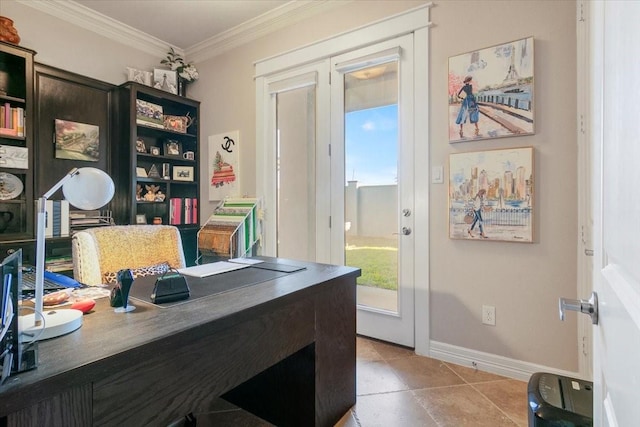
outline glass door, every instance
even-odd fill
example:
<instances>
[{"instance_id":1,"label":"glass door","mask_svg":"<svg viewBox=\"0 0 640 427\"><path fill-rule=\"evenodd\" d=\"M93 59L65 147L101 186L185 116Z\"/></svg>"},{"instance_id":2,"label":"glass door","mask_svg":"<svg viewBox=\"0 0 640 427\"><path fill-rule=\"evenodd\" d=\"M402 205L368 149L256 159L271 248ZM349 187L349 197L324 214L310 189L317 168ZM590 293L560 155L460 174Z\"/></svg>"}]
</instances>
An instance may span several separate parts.
<instances>
[{"instance_id":1,"label":"glass door","mask_svg":"<svg viewBox=\"0 0 640 427\"><path fill-rule=\"evenodd\" d=\"M357 292L358 310L358 333L409 346L414 346L413 273L413 238L412 233L413 187L412 64L412 37L407 36L355 51L332 59L332 180L335 184L332 193L336 194L332 217L340 218L343 228L335 227L332 242L332 262L361 268L363 274L358 280Z\"/></svg>"}]
</instances>

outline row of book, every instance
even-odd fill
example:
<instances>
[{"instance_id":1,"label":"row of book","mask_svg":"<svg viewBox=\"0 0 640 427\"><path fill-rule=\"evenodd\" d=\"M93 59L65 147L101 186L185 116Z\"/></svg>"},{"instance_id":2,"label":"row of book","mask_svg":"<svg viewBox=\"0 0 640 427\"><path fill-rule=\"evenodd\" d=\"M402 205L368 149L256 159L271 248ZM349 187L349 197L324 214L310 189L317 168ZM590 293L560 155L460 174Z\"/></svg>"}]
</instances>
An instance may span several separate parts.
<instances>
[{"instance_id":1,"label":"row of book","mask_svg":"<svg viewBox=\"0 0 640 427\"><path fill-rule=\"evenodd\" d=\"M198 223L198 198L171 198L169 201L170 212L169 213L169 224L173 225L194 224Z\"/></svg>"},{"instance_id":2,"label":"row of book","mask_svg":"<svg viewBox=\"0 0 640 427\"><path fill-rule=\"evenodd\" d=\"M25 113L23 108L19 107L11 107L10 103L6 103L0 107L0 134L22 137L25 135Z\"/></svg>"},{"instance_id":3,"label":"row of book","mask_svg":"<svg viewBox=\"0 0 640 427\"><path fill-rule=\"evenodd\" d=\"M57 237L68 236L78 230L86 228L108 225L114 225L111 213L111 211L105 211L93 210L89 211L79 210L70 210L69 202L65 200L47 200L45 204L46 219L45 226L45 237Z\"/></svg>"},{"instance_id":4,"label":"row of book","mask_svg":"<svg viewBox=\"0 0 640 427\"><path fill-rule=\"evenodd\" d=\"M47 200L45 204L46 217L45 230L45 237L55 237L68 236L70 232L69 201L63 200Z\"/></svg>"}]
</instances>

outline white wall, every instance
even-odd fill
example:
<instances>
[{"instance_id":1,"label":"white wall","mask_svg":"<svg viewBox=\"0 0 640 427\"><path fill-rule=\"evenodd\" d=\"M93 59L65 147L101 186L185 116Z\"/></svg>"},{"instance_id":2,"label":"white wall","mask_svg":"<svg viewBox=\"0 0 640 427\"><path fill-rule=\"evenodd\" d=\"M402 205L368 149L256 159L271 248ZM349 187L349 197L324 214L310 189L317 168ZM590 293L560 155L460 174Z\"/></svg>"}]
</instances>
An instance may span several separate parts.
<instances>
[{"instance_id":1,"label":"white wall","mask_svg":"<svg viewBox=\"0 0 640 427\"><path fill-rule=\"evenodd\" d=\"M557 300L559 296L576 297L577 200L576 195L576 36L575 3L571 1L545 2L523 0L519 1L437 1L431 12L433 26L430 32L430 146L431 165L444 165L446 177L449 153L496 148L534 146L536 153L536 241L530 244L449 240L447 230L447 185L431 185L431 209L430 310L431 340L568 371L577 371L576 316L569 316L565 322L558 321ZM254 62L378 20L426 2L424 1L354 1L284 29L197 65L202 78L189 87L189 95L201 101L202 140L211 135L236 129L240 131L240 173L242 194L254 195L255 189L255 111ZM530 36L535 38L535 59L536 135L449 145L447 126L447 61L450 56ZM124 82L124 66L152 69L160 60L52 18L21 5L4 2L1 13L14 19L23 40L21 44L39 51L37 61L114 83ZM495 305L497 325L492 327L481 325L480 310L482 304ZM202 189L203 218L213 209L213 203L207 203L207 188ZM205 162L206 144L200 148ZM203 162L203 183L207 169Z\"/></svg>"}]
</instances>

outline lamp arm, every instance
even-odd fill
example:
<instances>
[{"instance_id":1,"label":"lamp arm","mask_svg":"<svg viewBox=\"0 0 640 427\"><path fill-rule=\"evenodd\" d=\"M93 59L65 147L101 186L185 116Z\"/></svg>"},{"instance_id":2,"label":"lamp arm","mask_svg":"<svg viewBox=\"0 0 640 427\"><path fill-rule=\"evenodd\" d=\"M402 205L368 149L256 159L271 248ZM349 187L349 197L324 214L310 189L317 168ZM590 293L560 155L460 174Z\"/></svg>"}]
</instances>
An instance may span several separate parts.
<instances>
[{"instance_id":1,"label":"lamp arm","mask_svg":"<svg viewBox=\"0 0 640 427\"><path fill-rule=\"evenodd\" d=\"M43 314L44 277L45 259L45 244L46 240L45 236L46 220L46 201L70 179L79 173L78 168L74 168L48 191L44 195L38 199L37 209L36 262L35 301L36 318L38 318L38 313ZM40 324L41 320L36 320L36 325Z\"/></svg>"}]
</instances>

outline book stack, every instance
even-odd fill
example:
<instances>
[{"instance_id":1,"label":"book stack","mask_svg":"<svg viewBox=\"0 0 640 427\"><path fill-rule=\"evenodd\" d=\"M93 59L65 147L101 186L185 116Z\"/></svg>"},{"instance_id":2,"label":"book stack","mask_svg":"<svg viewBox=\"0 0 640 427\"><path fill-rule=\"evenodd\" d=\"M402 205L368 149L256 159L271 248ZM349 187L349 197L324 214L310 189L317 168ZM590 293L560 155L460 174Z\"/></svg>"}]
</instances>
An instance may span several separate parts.
<instances>
[{"instance_id":1,"label":"book stack","mask_svg":"<svg viewBox=\"0 0 640 427\"><path fill-rule=\"evenodd\" d=\"M170 198L170 207L169 224L175 225L198 224L198 198Z\"/></svg>"},{"instance_id":2,"label":"book stack","mask_svg":"<svg viewBox=\"0 0 640 427\"><path fill-rule=\"evenodd\" d=\"M82 210L73 210L69 212L70 228L72 233L79 230L93 227L114 225L111 211L107 210L102 212L98 210L90 210L86 211Z\"/></svg>"},{"instance_id":3,"label":"book stack","mask_svg":"<svg viewBox=\"0 0 640 427\"><path fill-rule=\"evenodd\" d=\"M20 107L12 108L9 103L0 106L0 134L5 135L23 137L25 134L25 124L24 109Z\"/></svg>"},{"instance_id":4,"label":"book stack","mask_svg":"<svg viewBox=\"0 0 640 427\"><path fill-rule=\"evenodd\" d=\"M71 255L63 255L57 256L47 257L45 261L45 269L52 272L63 272L73 270L73 261Z\"/></svg>"},{"instance_id":5,"label":"book stack","mask_svg":"<svg viewBox=\"0 0 640 427\"><path fill-rule=\"evenodd\" d=\"M65 200L47 200L45 206L46 216L45 237L54 237L69 236L70 225L69 202Z\"/></svg>"}]
</instances>

